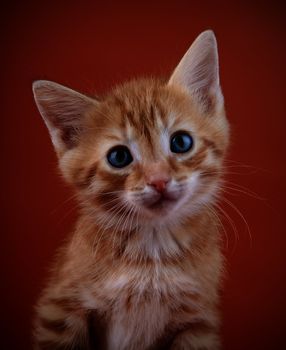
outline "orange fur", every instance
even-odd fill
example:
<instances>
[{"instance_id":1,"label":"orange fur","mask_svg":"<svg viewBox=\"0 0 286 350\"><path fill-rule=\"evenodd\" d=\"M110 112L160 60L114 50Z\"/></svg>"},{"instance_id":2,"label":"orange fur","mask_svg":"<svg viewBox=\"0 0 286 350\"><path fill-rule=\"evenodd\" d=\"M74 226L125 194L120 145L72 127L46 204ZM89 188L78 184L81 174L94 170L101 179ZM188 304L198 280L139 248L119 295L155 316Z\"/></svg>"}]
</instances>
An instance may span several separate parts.
<instances>
[{"instance_id":1,"label":"orange fur","mask_svg":"<svg viewBox=\"0 0 286 350\"><path fill-rule=\"evenodd\" d=\"M213 46L206 52L214 61L210 60L209 71L210 80L202 87L195 87L197 76L188 78L193 85L182 82L182 71L189 74L184 67L186 63L180 64L168 83L157 80L139 80L126 83L117 87L101 100L90 98L49 82L35 82L34 89L36 101L50 131L59 159L60 168L67 182L73 185L81 205L80 217L72 239L62 250L48 285L38 303L35 327L35 349L219 349L218 291L223 267L217 216L212 205L217 196L223 160L228 143L228 124L225 117L221 94L212 69L217 64ZM117 145L124 145L130 149L134 161L121 169L110 166L106 159L107 152ZM170 137L179 130L184 130L192 135L195 145L186 153L179 154L170 152ZM195 42L190 54L193 63L196 59L196 50L207 43L215 44L213 34L207 31L205 36ZM154 184L162 187L172 196L170 200L160 199L158 206Z\"/></svg>"}]
</instances>

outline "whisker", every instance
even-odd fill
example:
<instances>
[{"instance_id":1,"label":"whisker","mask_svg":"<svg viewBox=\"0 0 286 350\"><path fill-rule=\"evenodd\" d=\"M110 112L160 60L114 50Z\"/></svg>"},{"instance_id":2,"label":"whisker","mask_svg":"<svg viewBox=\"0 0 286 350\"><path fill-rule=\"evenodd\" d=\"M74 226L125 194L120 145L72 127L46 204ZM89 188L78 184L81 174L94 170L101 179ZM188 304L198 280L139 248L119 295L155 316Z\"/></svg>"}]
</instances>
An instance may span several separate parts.
<instances>
[{"instance_id":1,"label":"whisker","mask_svg":"<svg viewBox=\"0 0 286 350\"><path fill-rule=\"evenodd\" d=\"M216 212L212 207L205 203L204 205L211 213L211 214L215 216L219 223L224 233L224 235L226 239L226 249L228 249L229 245L229 239L225 228L219 216Z\"/></svg>"},{"instance_id":2,"label":"whisker","mask_svg":"<svg viewBox=\"0 0 286 350\"><path fill-rule=\"evenodd\" d=\"M232 208L240 217L243 221L246 226L250 241L250 245L252 248L253 243L253 239L250 230L250 228L244 216L238 208L230 201L224 197L221 199Z\"/></svg>"},{"instance_id":3,"label":"whisker","mask_svg":"<svg viewBox=\"0 0 286 350\"><path fill-rule=\"evenodd\" d=\"M106 226L106 223L110 222L110 218L107 214L107 216L101 225L101 231L98 232L94 239L93 246L97 243L97 247L99 247L99 243L107 229L111 227ZM125 203L121 203L121 205L117 206L116 205L109 211L114 215L118 215L121 211L125 209ZM98 241L98 237L97 237L100 233L101 235ZM97 251L97 249L95 253L94 255L96 255Z\"/></svg>"},{"instance_id":4,"label":"whisker","mask_svg":"<svg viewBox=\"0 0 286 350\"><path fill-rule=\"evenodd\" d=\"M221 190L231 195L235 195L242 194L246 195L255 199L261 200L265 200L265 198L263 198L250 192L245 191L238 188L233 187L229 186L226 186L224 183L221 187ZM235 191L236 192L235 194L231 192L231 191ZM231 190L230 191L226 191L229 190Z\"/></svg>"},{"instance_id":5,"label":"whisker","mask_svg":"<svg viewBox=\"0 0 286 350\"><path fill-rule=\"evenodd\" d=\"M225 210L216 202L215 201L214 205L222 214L230 225L234 234L235 240L234 249L233 247L232 255L236 249L237 245L237 243L239 240L239 236L237 228L234 222Z\"/></svg>"},{"instance_id":6,"label":"whisker","mask_svg":"<svg viewBox=\"0 0 286 350\"><path fill-rule=\"evenodd\" d=\"M77 194L72 194L74 195L69 196L67 199L62 202L55 208L49 213L52 215L53 215L61 208L66 204L71 201L77 198Z\"/></svg>"}]
</instances>

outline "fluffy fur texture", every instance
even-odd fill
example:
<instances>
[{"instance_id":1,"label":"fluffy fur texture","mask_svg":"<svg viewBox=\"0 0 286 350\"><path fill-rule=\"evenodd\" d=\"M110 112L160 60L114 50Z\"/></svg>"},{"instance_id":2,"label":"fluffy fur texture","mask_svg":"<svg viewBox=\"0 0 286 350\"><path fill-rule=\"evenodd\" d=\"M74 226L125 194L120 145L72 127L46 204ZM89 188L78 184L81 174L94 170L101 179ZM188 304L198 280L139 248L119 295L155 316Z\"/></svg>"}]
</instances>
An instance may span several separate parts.
<instances>
[{"instance_id":1,"label":"fluffy fur texture","mask_svg":"<svg viewBox=\"0 0 286 350\"><path fill-rule=\"evenodd\" d=\"M74 233L68 244L62 249L48 285L38 302L34 333L35 337L35 349L106 349L110 350L177 349L219 349L218 291L221 278L223 259L220 249L219 225L213 205L218 191L223 159L228 143L228 132L218 74L218 57L214 32L206 31L199 36L181 61L168 82L156 80L138 80L125 83L100 99L91 98L52 82L36 81L33 87L36 102L48 128L59 159L59 166L67 182L73 185L81 205L80 216ZM118 145L125 145L130 151L133 161L125 167L115 168L106 160L109 150ZM186 153L175 153L170 150L170 139L177 131L184 131L193 137L193 147Z\"/></svg>"}]
</instances>

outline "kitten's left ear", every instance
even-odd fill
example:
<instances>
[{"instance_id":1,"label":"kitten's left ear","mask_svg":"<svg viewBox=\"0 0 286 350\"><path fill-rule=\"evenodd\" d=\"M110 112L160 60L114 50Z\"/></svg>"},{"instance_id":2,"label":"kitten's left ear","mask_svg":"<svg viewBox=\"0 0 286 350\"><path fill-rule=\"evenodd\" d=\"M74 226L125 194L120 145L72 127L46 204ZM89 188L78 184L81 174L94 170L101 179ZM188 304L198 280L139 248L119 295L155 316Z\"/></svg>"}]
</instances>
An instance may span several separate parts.
<instances>
[{"instance_id":1,"label":"kitten's left ear","mask_svg":"<svg viewBox=\"0 0 286 350\"><path fill-rule=\"evenodd\" d=\"M91 108L96 106L99 103L95 100L66 87L50 81L40 80L33 83L33 87L34 97L39 111L42 116L49 131L54 146L58 156L60 156L69 149L76 147L82 134L87 127L87 118L88 112Z\"/></svg>"},{"instance_id":2,"label":"kitten's left ear","mask_svg":"<svg viewBox=\"0 0 286 350\"><path fill-rule=\"evenodd\" d=\"M220 86L219 77L218 52L216 39L213 31L207 30L200 34L183 57L173 73L168 83L170 85L178 85L182 87L190 94L197 99L205 111L211 113L219 108L223 107L223 97Z\"/></svg>"}]
</instances>

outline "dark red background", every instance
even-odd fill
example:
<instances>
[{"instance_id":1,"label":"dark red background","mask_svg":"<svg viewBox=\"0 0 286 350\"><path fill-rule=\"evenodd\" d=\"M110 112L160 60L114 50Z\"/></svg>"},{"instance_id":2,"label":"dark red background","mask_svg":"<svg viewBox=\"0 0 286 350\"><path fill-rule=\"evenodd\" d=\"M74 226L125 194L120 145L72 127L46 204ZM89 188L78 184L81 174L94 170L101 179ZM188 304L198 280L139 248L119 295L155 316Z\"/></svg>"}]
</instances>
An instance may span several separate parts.
<instances>
[{"instance_id":1,"label":"dark red background","mask_svg":"<svg viewBox=\"0 0 286 350\"><path fill-rule=\"evenodd\" d=\"M228 271L223 302L223 334L225 349L285 349L286 301L286 254L285 203L286 191L285 170L286 82L285 9L279 2L259 2L255 4L212 1L195 2L186 1L146 3L142 2L64 2L28 2L10 4L1 11L1 183L2 208L1 213L1 349L30 349L30 336L32 307L42 287L48 267L57 248L71 229L76 217L75 203L69 199L72 193L62 182L56 172L56 158L46 129L34 104L31 88L32 81L41 78L54 80L85 92L104 92L113 84L135 76L169 74L196 36L205 29L212 28L216 33L219 45L222 83L228 116L232 126L232 143L229 158L252 167L233 166L228 179L255 192L266 200L256 199L238 192L228 197L242 213L248 222L253 239L252 246L245 225L236 211L223 205L239 230L239 240L235 243L232 225L226 224L230 244L226 250Z\"/></svg>"}]
</instances>

